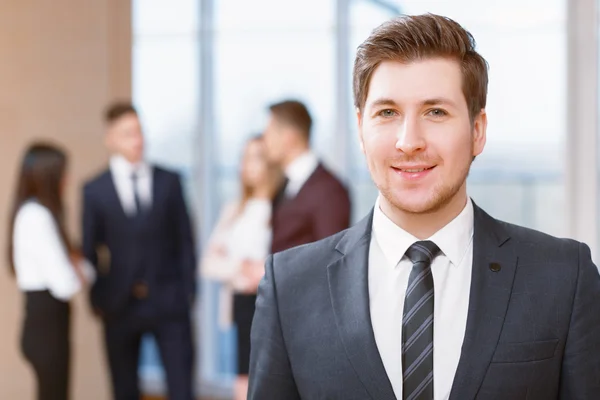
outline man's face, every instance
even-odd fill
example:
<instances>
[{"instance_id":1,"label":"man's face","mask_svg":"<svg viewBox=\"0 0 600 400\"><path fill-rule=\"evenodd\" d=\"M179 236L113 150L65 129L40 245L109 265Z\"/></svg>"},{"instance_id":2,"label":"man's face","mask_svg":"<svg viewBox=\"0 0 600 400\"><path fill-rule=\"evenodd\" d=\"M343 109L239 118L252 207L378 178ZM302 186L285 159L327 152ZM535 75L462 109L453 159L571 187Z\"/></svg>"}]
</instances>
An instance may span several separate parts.
<instances>
[{"instance_id":1,"label":"man's face","mask_svg":"<svg viewBox=\"0 0 600 400\"><path fill-rule=\"evenodd\" d=\"M129 113L122 116L110 124L106 136L106 143L108 148L113 152L122 156L132 163L136 163L141 161L143 157L144 147L144 140L140 123L138 117L133 113Z\"/></svg>"},{"instance_id":2,"label":"man's face","mask_svg":"<svg viewBox=\"0 0 600 400\"><path fill-rule=\"evenodd\" d=\"M241 180L244 185L254 190L259 186L265 184L269 177L269 168L265 153L265 146L263 140L257 139L259 140L251 140L246 146L241 163Z\"/></svg>"},{"instance_id":3,"label":"man's face","mask_svg":"<svg viewBox=\"0 0 600 400\"><path fill-rule=\"evenodd\" d=\"M265 148L268 159L275 164L281 165L285 159L286 149L286 138L288 134L285 124L278 120L276 116L272 115L263 134Z\"/></svg>"},{"instance_id":4,"label":"man's face","mask_svg":"<svg viewBox=\"0 0 600 400\"><path fill-rule=\"evenodd\" d=\"M485 144L486 116L483 110L471 125L467 104L462 89L462 75L458 62L443 58L433 58L406 63L387 61L380 64L372 75L363 112L358 114L360 141L372 178L385 200L397 210L410 213L426 213L439 210L460 196L466 196L466 180L473 158L481 153Z\"/></svg>"}]
</instances>

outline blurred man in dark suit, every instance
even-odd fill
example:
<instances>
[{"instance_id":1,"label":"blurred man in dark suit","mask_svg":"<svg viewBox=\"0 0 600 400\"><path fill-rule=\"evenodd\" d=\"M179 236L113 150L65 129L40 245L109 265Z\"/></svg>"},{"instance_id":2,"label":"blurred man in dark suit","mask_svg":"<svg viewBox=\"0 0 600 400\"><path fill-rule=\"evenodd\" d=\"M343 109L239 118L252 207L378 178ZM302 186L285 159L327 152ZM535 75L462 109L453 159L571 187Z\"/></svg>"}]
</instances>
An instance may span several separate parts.
<instances>
[{"instance_id":1,"label":"blurred man in dark suit","mask_svg":"<svg viewBox=\"0 0 600 400\"><path fill-rule=\"evenodd\" d=\"M282 167L285 174L285 183L274 202L273 217L273 236L271 249L273 253L322 239L348 228L350 224L350 201L347 189L331 172L327 170L310 149L310 138L312 119L305 105L298 101L288 100L270 106L270 121L264 134L265 142L270 159Z\"/></svg>"},{"instance_id":2,"label":"blurred man in dark suit","mask_svg":"<svg viewBox=\"0 0 600 400\"><path fill-rule=\"evenodd\" d=\"M140 398L137 373L141 338L146 333L151 333L156 339L166 373L169 398L173 400L192 400L193 355L190 310L195 294L195 248L190 221L184 199L180 179L177 174L147 163L143 158L144 140L136 109L129 103L118 103L109 107L105 116L107 126L106 143L112 155L108 169L85 185L83 203L83 246L85 255L98 269L98 278L91 291L92 307L103 319L107 352L115 400L130 400Z\"/></svg>"}]
</instances>

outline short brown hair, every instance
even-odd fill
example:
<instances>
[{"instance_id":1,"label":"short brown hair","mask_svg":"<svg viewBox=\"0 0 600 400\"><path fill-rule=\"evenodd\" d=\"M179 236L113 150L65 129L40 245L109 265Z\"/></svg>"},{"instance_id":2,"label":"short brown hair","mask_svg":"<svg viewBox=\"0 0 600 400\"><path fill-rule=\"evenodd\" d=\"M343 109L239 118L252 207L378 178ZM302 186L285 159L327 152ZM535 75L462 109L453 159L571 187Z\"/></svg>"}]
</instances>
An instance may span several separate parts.
<instances>
[{"instance_id":1,"label":"short brown hair","mask_svg":"<svg viewBox=\"0 0 600 400\"><path fill-rule=\"evenodd\" d=\"M405 15L393 19L379 26L358 48L353 70L353 90L355 107L362 113L367 98L370 81L373 73L382 61L392 61L411 62L423 59L437 57L448 57L456 60L460 63L463 79L462 86L472 122L486 104L488 77L488 65L484 58L475 51L476 43L472 35L456 22L449 18L432 14L425 14L414 16Z\"/></svg>"},{"instance_id":2,"label":"short brown hair","mask_svg":"<svg viewBox=\"0 0 600 400\"><path fill-rule=\"evenodd\" d=\"M268 108L275 118L298 129L303 135L307 142L310 140L310 133L312 125L312 119L306 106L302 102L295 100L288 100L273 104Z\"/></svg>"},{"instance_id":3,"label":"short brown hair","mask_svg":"<svg viewBox=\"0 0 600 400\"><path fill-rule=\"evenodd\" d=\"M111 103L106 109L104 114L104 118L106 123L111 123L118 119L127 114L133 114L137 115L137 111L131 102L125 101L116 101L118 102Z\"/></svg>"}]
</instances>

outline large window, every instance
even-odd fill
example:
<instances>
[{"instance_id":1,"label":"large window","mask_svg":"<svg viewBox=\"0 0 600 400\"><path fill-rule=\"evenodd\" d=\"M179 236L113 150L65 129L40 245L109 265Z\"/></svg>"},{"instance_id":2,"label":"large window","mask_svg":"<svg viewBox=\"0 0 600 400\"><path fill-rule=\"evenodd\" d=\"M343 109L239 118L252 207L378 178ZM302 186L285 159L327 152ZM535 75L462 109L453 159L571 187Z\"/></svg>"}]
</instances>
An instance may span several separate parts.
<instances>
[{"instance_id":1,"label":"large window","mask_svg":"<svg viewBox=\"0 0 600 400\"><path fill-rule=\"evenodd\" d=\"M259 134L265 126L269 104L288 98L296 98L306 103L314 117L313 144L322 156L326 156L335 136L335 117L333 95L335 89L334 72L333 12L333 1L314 0L299 2L287 2L275 0L221 0L216 2L215 17L215 119L215 136L217 144L221 199L232 200L237 188L237 166L245 141L250 135Z\"/></svg>"},{"instance_id":2,"label":"large window","mask_svg":"<svg viewBox=\"0 0 600 400\"><path fill-rule=\"evenodd\" d=\"M198 122L197 117L199 86L199 71L200 67L197 34L199 19L199 8L196 0L180 0L167 2L159 0L135 0L133 4L133 97L140 110L147 140L149 159L189 172L197 153L194 145Z\"/></svg>"},{"instance_id":3,"label":"large window","mask_svg":"<svg viewBox=\"0 0 600 400\"><path fill-rule=\"evenodd\" d=\"M469 181L469 190L475 200L495 217L558 235L564 235L567 229L565 206L565 188L564 177L565 161L563 148L566 138L566 27L565 2L561 0L546 1L528 0L470 6L447 8L438 11L461 22L476 38L479 50L489 63L488 126L488 141L483 154L475 161ZM415 12L423 11L421 3L415 2Z\"/></svg>"}]
</instances>

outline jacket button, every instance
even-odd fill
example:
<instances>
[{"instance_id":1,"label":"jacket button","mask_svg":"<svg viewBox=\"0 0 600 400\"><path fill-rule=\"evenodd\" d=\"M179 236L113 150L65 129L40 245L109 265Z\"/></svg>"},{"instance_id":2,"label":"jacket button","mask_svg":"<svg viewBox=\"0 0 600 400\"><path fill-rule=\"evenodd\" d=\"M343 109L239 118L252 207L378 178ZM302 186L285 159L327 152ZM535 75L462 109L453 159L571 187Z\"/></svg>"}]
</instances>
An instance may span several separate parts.
<instances>
[{"instance_id":1,"label":"jacket button","mask_svg":"<svg viewBox=\"0 0 600 400\"><path fill-rule=\"evenodd\" d=\"M489 266L490 270L494 272L499 272L501 269L501 265L499 263L493 262L494 263L490 263Z\"/></svg>"},{"instance_id":2,"label":"jacket button","mask_svg":"<svg viewBox=\"0 0 600 400\"><path fill-rule=\"evenodd\" d=\"M147 284L143 282L138 282L133 285L132 292L134 298L139 299L145 299L147 298L149 293L149 289Z\"/></svg>"}]
</instances>

